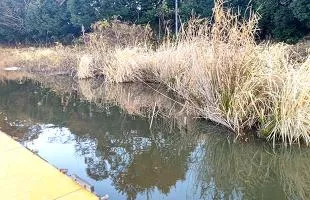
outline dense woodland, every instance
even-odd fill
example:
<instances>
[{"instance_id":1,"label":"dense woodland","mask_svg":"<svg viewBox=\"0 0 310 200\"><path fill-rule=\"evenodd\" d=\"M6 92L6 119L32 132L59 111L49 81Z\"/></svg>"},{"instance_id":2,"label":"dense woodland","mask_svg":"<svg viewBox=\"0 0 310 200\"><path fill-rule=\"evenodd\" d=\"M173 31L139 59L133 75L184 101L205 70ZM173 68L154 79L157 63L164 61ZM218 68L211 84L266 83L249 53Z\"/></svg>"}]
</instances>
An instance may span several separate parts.
<instances>
[{"instance_id":1,"label":"dense woodland","mask_svg":"<svg viewBox=\"0 0 310 200\"><path fill-rule=\"evenodd\" d=\"M115 19L132 23L141 24L150 24L157 36L162 34L167 27L175 30L175 0L0 0L0 41L3 43L29 43L36 44L49 43L58 41L66 43L70 43L81 34L82 30L91 31L91 24L100 20L108 20ZM245 18L250 8L258 12L261 16L260 24L259 39L270 39L292 43L296 42L310 32L310 0L229 0L226 6L234 9L242 14ZM190 16L195 15L212 18L212 9L214 4L214 0L179 0L178 5L179 21L185 22Z\"/></svg>"}]
</instances>

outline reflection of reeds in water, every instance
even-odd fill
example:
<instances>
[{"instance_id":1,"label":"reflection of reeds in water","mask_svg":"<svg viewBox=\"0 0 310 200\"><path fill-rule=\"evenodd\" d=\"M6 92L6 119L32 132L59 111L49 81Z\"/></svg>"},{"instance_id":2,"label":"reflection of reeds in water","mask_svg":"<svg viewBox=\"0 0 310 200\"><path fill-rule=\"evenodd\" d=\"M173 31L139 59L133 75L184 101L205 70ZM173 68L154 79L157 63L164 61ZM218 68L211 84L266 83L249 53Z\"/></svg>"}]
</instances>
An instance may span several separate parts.
<instances>
[{"instance_id":1,"label":"reflection of reeds in water","mask_svg":"<svg viewBox=\"0 0 310 200\"><path fill-rule=\"evenodd\" d=\"M178 124L180 126L189 129L189 125L192 123L191 112L187 107L185 102L172 97L170 98L166 88L156 84L147 86L141 83L139 84L110 84L103 81L91 79L92 80L79 80L77 82L70 78L63 76L43 77L45 76L34 76L33 79L41 83L43 87L49 88L63 98L72 98L71 100L77 98L81 100L85 100L97 106L95 111L106 110L106 108L113 106L118 106L127 113L131 115L136 115L145 117L152 121L159 116L162 118L169 119L173 117L174 125Z\"/></svg>"},{"instance_id":2,"label":"reflection of reeds in water","mask_svg":"<svg viewBox=\"0 0 310 200\"><path fill-rule=\"evenodd\" d=\"M72 79L61 76L60 77L48 78L37 77L36 80L40 82L45 87L47 87L58 94L62 97L67 95L73 97L72 92L79 94L78 99L83 101L85 100L97 106L95 111L106 110L106 107L117 106L130 115L134 115L148 119L150 124L152 122L151 130L150 131L153 139L158 146L161 146L157 137L159 132L167 134L170 134L169 141L165 141L171 143L170 147L179 148L178 152L182 152L180 148L185 148L189 145L196 144L200 137L197 133L196 124L190 114L191 114L187 107L182 105L183 102L171 99L165 88L155 84L154 85L146 86L143 84L108 84L102 81L88 80L78 80L78 82L73 81ZM177 129L180 134L173 134Z\"/></svg>"},{"instance_id":3,"label":"reflection of reeds in water","mask_svg":"<svg viewBox=\"0 0 310 200\"><path fill-rule=\"evenodd\" d=\"M95 90L93 88L93 83L95 82L91 81L83 80L79 80L78 83L78 87L81 94L87 101L96 103L96 101L99 107L99 99L101 99L105 93L104 87L100 87Z\"/></svg>"},{"instance_id":4,"label":"reflection of reeds in water","mask_svg":"<svg viewBox=\"0 0 310 200\"><path fill-rule=\"evenodd\" d=\"M167 95L167 91L162 87L158 85L153 85L149 87L142 84L99 84L95 82L83 80L79 80L79 85L80 91L83 97L87 100L94 103L99 107L103 107L109 105L117 105L129 114L133 115L137 115L147 117L151 119L159 115L166 118L172 118L179 119L184 125L188 124L188 120L186 116L188 112L185 107L178 101L174 100Z\"/></svg>"},{"instance_id":5,"label":"reflection of reeds in water","mask_svg":"<svg viewBox=\"0 0 310 200\"><path fill-rule=\"evenodd\" d=\"M278 168L278 171L284 190L288 196L292 199L310 199L310 174L309 170L310 168L310 164L309 160L310 154L307 150L302 149L292 152L284 152L278 159L278 166L274 167L276 171Z\"/></svg>"},{"instance_id":6,"label":"reflection of reeds in water","mask_svg":"<svg viewBox=\"0 0 310 200\"><path fill-rule=\"evenodd\" d=\"M9 80L13 80L19 82L23 82L26 78L30 78L32 76L29 74L27 74L23 72L15 72L17 71L12 72L3 70L0 70L0 82L4 82Z\"/></svg>"},{"instance_id":7,"label":"reflection of reeds in water","mask_svg":"<svg viewBox=\"0 0 310 200\"><path fill-rule=\"evenodd\" d=\"M48 88L55 92L60 96L71 93L78 90L78 84L71 78L64 76L40 76L34 75L31 79L41 84L44 88Z\"/></svg>"},{"instance_id":8,"label":"reflection of reeds in water","mask_svg":"<svg viewBox=\"0 0 310 200\"><path fill-rule=\"evenodd\" d=\"M108 106L116 105L117 106L130 115L134 115L147 118L153 124L150 130L150 137L154 145L159 149L164 147L161 145L166 145L166 149L165 153L167 157L175 154L181 156L180 153L190 146L193 147L198 143L200 137L195 128L194 122L191 118L187 119L185 109L177 102L165 96L168 95L164 88L162 88L158 85L152 85L153 88L145 86L144 84L104 84L99 82L95 82L83 80L79 80L79 86L81 94L81 98L93 103L98 107L104 109ZM123 138L128 142L129 136ZM154 112L154 107L156 107L155 115Z\"/></svg>"},{"instance_id":9,"label":"reflection of reeds in water","mask_svg":"<svg viewBox=\"0 0 310 200\"><path fill-rule=\"evenodd\" d=\"M225 139L210 135L208 143L205 146L205 153L203 161L199 165L198 169L199 173L197 178L205 184L205 189L204 194L212 192L216 195L223 195L227 198L232 197L235 192L240 192L245 199L250 199L254 197L265 195L271 187L277 188L285 195L287 199L310 199L310 176L309 169L310 165L309 158L310 152L306 149L293 149L290 151L284 149L272 151L270 147L254 144L240 144L232 143ZM279 195L275 190L273 194L268 193L268 195Z\"/></svg>"},{"instance_id":10,"label":"reflection of reeds in water","mask_svg":"<svg viewBox=\"0 0 310 200\"><path fill-rule=\"evenodd\" d=\"M166 98L155 91L140 84L122 84L116 85L112 84L104 85L94 88L91 83L93 82L82 80L78 82L82 95L89 101L93 102L97 105L108 103L112 103L116 104L125 110L130 114L134 114L143 115L143 108L152 109L156 102L158 107L164 106L172 108L173 103Z\"/></svg>"}]
</instances>

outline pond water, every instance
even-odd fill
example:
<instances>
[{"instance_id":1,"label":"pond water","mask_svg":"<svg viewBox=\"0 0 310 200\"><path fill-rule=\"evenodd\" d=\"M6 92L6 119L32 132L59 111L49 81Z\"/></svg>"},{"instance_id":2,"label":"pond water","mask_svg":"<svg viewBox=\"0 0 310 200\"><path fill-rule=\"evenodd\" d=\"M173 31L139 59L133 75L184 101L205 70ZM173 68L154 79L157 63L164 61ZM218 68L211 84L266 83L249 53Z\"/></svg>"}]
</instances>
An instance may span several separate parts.
<instances>
[{"instance_id":1,"label":"pond water","mask_svg":"<svg viewBox=\"0 0 310 200\"><path fill-rule=\"evenodd\" d=\"M151 90L140 85L106 86L97 83L61 81L40 82L24 79L20 81L3 81L0 85L0 125L1 129L59 169L68 169L68 174L75 174L94 186L95 193L102 196L108 194L111 199L247 199L310 199L310 152L308 148L286 148L279 147L272 149L268 143L253 139L247 142L241 141L236 141L229 131L204 121L191 120L184 117L174 102Z\"/></svg>"}]
</instances>

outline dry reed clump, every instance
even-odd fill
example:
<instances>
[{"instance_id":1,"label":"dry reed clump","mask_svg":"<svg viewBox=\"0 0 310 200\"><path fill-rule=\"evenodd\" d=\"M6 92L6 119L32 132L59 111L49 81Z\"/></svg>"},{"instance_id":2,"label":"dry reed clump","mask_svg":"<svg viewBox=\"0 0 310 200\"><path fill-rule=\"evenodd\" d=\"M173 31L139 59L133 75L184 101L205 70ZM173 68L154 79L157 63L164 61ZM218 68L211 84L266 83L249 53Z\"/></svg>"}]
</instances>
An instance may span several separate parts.
<instances>
[{"instance_id":1,"label":"dry reed clump","mask_svg":"<svg viewBox=\"0 0 310 200\"><path fill-rule=\"evenodd\" d=\"M82 55L79 61L79 63L77 67L77 76L79 79L83 79L92 77L93 76L92 71L92 67L93 59L91 55L83 54L85 55Z\"/></svg>"},{"instance_id":2,"label":"dry reed clump","mask_svg":"<svg viewBox=\"0 0 310 200\"><path fill-rule=\"evenodd\" d=\"M143 55L147 53L152 47L153 43L151 30L149 26L144 26L125 23L116 20L108 21L99 21L92 26L93 32L84 36L85 47L84 51L89 52L93 59L93 66L92 70L98 74L103 74L108 78L117 82L127 82L136 80L135 76L132 76L131 73L137 72L141 71L141 64L136 65L146 59ZM127 67L122 69L120 66L121 62L123 64L128 63ZM134 68L139 66L139 69Z\"/></svg>"},{"instance_id":3,"label":"dry reed clump","mask_svg":"<svg viewBox=\"0 0 310 200\"><path fill-rule=\"evenodd\" d=\"M309 97L309 59L303 63L293 59L291 47L284 44L263 44L257 45L255 41L255 33L257 29L258 17L251 12L248 19L243 21L229 9L224 8L222 0L217 0L212 23L204 19L192 19L182 27L179 37L176 41L167 38L155 51L152 47L142 46L131 48L120 47L105 53L105 57L101 61L101 71L110 82L156 81L163 83L185 98L196 110L196 114L224 125L234 130L239 135L244 135L244 130L256 128L261 135L274 140L282 138L283 142L293 143L302 139L308 144L310 143L309 112L310 114Z\"/></svg>"},{"instance_id":4,"label":"dry reed clump","mask_svg":"<svg viewBox=\"0 0 310 200\"><path fill-rule=\"evenodd\" d=\"M265 123L265 127L271 128L269 138L276 139L279 133L284 143L292 143L297 141L302 140L309 144L310 140L310 131L309 127L310 121L310 66L309 57L307 61L301 65L288 62L285 66L281 81L277 86L279 86L272 91L271 97L271 101L270 103L272 107L271 114L269 114L270 119Z\"/></svg>"}]
</instances>

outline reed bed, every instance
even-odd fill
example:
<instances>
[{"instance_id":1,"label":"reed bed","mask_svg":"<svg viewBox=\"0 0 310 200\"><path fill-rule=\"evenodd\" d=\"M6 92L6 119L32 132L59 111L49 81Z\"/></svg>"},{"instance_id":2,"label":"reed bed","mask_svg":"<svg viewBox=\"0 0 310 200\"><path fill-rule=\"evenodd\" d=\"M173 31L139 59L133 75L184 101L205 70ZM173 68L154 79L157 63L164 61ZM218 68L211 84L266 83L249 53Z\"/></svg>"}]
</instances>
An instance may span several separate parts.
<instances>
[{"instance_id":1,"label":"reed bed","mask_svg":"<svg viewBox=\"0 0 310 200\"><path fill-rule=\"evenodd\" d=\"M79 54L80 48L67 47L57 44L53 47L36 47L8 48L0 48L0 69L8 67L19 67L23 71L50 75L63 74L68 74L75 73L78 64L78 60L81 56Z\"/></svg>"},{"instance_id":2,"label":"reed bed","mask_svg":"<svg viewBox=\"0 0 310 200\"><path fill-rule=\"evenodd\" d=\"M310 58L309 53L305 56L299 57L292 46L284 44L256 44L255 35L258 28L257 24L259 19L255 13L249 13L249 17L242 21L239 15L234 14L230 9L223 7L223 0L217 0L212 20L192 18L187 24L183 24L178 38L167 37L164 41L155 48L144 41L133 46L115 46L111 51L103 51L105 55L98 51L100 40L96 41L94 52L99 53L94 58L96 66L109 82L161 82L185 99L194 110L196 116L202 117L223 125L235 131L238 136L243 136L250 130L256 130L258 135L265 137L275 142L280 139L287 144L298 143L302 141L308 145L310 141L310 130L309 126L310 120L310 81L309 77Z\"/></svg>"}]
</instances>

